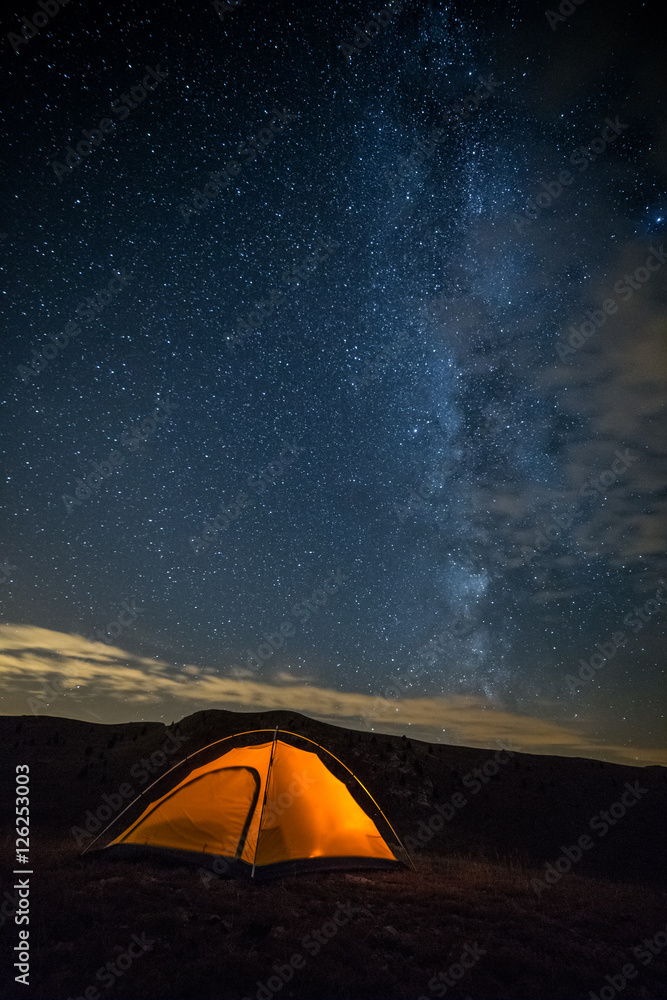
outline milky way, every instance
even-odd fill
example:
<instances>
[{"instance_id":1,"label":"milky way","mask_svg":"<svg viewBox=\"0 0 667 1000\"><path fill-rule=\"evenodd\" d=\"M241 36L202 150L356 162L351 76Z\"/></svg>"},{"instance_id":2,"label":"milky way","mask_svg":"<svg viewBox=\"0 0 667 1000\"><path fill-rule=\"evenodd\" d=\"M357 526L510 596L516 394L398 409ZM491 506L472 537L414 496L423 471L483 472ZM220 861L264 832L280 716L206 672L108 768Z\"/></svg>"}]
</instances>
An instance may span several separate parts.
<instances>
[{"instance_id":1,"label":"milky way","mask_svg":"<svg viewBox=\"0 0 667 1000\"><path fill-rule=\"evenodd\" d=\"M3 266L5 533L1 593L4 622L104 641L135 655L217 676L380 696L394 677L407 697L472 696L495 708L582 728L587 736L621 746L660 745L664 706L659 654L665 619L662 604L638 617L665 575L664 513L665 231L664 67L648 16L613 5L602 14L583 4L561 22L532 7L498 4L480 14L445 2L393 5L374 21L374 8L358 3L268 5L246 0L170 14L161 7L67 5L32 37L22 38L20 15L6 17L3 56L7 112L1 254ZM64 695L49 711L70 714Z\"/></svg>"}]
</instances>

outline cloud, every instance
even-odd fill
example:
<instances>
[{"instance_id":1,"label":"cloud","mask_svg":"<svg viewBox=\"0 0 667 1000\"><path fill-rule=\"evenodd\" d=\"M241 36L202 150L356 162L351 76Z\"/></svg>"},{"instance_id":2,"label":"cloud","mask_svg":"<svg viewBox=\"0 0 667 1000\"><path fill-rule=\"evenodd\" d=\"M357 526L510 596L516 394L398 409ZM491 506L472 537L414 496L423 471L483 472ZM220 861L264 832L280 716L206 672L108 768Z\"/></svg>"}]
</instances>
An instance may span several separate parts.
<instances>
[{"instance_id":1,"label":"cloud","mask_svg":"<svg viewBox=\"0 0 667 1000\"><path fill-rule=\"evenodd\" d=\"M613 298L619 308L575 355L544 369L538 378L546 391L566 391L559 396L574 417L587 420L590 436L586 442L569 443L566 450L567 474L571 487L601 473L617 449L631 448L641 458L608 489L604 505L595 503L584 527L588 541L616 567L665 552L667 501L663 494L666 468L665 452L660 443L664 437L664 386L667 373L667 314L661 292L664 281L664 266L629 296L615 292L615 286L644 265L651 247L661 247L660 240L629 242L617 247L603 274L583 289L580 297L572 303L570 315L562 320L558 341L567 341L570 322L579 327L587 309L600 310L604 299Z\"/></svg>"},{"instance_id":2,"label":"cloud","mask_svg":"<svg viewBox=\"0 0 667 1000\"><path fill-rule=\"evenodd\" d=\"M500 741L511 741L524 752L594 757L631 764L667 763L667 749L614 746L589 737L579 728L507 710L489 698L462 695L385 699L354 692L342 692L308 684L287 674L276 685L240 677L219 676L209 669L189 665L179 666L139 656L74 635L32 626L0 625L0 692L7 714L44 714L112 723L183 716L203 708L239 711L287 710L351 728L409 734L418 739L492 748Z\"/></svg>"},{"instance_id":3,"label":"cloud","mask_svg":"<svg viewBox=\"0 0 667 1000\"><path fill-rule=\"evenodd\" d=\"M298 676L293 675L286 670L280 670L276 672L275 677L276 682L284 684L293 684L302 683L310 681L310 678L301 674Z\"/></svg>"}]
</instances>

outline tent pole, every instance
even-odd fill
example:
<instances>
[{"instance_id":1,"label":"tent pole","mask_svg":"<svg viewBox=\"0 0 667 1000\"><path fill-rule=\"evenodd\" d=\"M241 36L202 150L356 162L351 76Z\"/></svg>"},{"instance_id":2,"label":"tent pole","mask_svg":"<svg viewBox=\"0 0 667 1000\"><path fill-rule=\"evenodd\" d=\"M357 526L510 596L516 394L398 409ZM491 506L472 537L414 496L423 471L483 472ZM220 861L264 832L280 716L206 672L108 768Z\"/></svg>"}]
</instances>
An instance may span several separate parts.
<instances>
[{"instance_id":1,"label":"tent pole","mask_svg":"<svg viewBox=\"0 0 667 1000\"><path fill-rule=\"evenodd\" d=\"M274 736L269 763L268 765L264 796L261 809L257 837L255 852L251 874L251 878L254 878L256 863L256 859L261 832L262 822L268 791L271 770L278 734L278 726L276 726Z\"/></svg>"}]
</instances>

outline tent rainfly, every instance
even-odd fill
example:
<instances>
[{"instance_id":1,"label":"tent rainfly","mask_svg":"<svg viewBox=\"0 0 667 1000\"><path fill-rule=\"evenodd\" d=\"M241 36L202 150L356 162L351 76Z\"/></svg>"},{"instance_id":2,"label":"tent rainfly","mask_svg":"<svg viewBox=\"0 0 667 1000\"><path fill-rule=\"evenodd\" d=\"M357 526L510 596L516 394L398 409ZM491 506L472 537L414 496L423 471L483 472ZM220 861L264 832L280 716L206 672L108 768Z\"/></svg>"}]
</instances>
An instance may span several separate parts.
<instances>
[{"instance_id":1,"label":"tent rainfly","mask_svg":"<svg viewBox=\"0 0 667 1000\"><path fill-rule=\"evenodd\" d=\"M122 858L149 852L180 860L198 861L230 876L270 877L318 869L395 867L402 865L367 811L354 798L345 783L335 776L317 753L296 747L281 737L288 736L311 743L337 760L329 751L305 737L275 730L272 741L238 746L193 769L165 793L148 804L134 822L102 850L110 856ZM367 798L375 805L399 846L406 850L372 795L342 762L338 761L362 788ZM170 770L209 749L204 747ZM235 735L245 736L272 731L258 730ZM156 785L157 780L136 799L135 803Z\"/></svg>"}]
</instances>

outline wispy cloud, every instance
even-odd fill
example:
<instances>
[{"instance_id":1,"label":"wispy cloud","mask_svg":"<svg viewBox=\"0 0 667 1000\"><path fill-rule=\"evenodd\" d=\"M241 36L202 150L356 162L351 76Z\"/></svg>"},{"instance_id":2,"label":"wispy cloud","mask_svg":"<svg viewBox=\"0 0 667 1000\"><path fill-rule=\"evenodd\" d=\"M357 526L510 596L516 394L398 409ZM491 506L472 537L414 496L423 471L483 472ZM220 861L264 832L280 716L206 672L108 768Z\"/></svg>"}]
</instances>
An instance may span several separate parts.
<instances>
[{"instance_id":1,"label":"wispy cloud","mask_svg":"<svg viewBox=\"0 0 667 1000\"><path fill-rule=\"evenodd\" d=\"M242 677L221 676L211 668L172 664L132 654L120 648L92 642L80 636L26 625L0 625L0 697L6 714L44 714L89 720L91 709L105 723L181 717L203 708L239 711L288 710L353 728L368 728L391 733L406 732L419 739L493 748L499 740L512 741L525 752L592 757L633 764L667 764L667 748L627 747L602 743L579 727L510 711L491 699L464 695L386 700L355 692L342 692L310 684L283 671L274 684ZM44 697L44 691L56 687L56 696ZM553 716L553 705L544 707Z\"/></svg>"}]
</instances>

